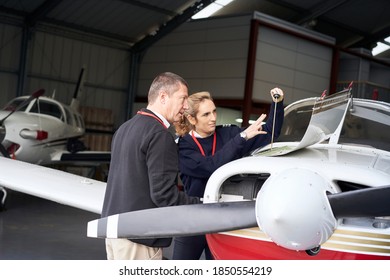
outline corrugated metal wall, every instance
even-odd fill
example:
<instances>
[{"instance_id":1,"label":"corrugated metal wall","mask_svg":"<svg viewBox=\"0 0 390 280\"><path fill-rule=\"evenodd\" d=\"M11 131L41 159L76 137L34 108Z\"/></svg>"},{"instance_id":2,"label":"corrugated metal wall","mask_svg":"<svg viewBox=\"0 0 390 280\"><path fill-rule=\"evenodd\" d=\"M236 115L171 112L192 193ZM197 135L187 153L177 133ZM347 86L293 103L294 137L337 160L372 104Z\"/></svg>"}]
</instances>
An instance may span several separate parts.
<instances>
[{"instance_id":1,"label":"corrugated metal wall","mask_svg":"<svg viewBox=\"0 0 390 280\"><path fill-rule=\"evenodd\" d=\"M259 31L253 93L253 100L265 102L270 102L269 90L275 87L279 87L283 89L286 94L285 102L288 104L300 99L316 96L320 96L323 91L329 88L332 62L332 48L324 45L300 38L288 33L265 27L260 24Z\"/></svg>"},{"instance_id":2,"label":"corrugated metal wall","mask_svg":"<svg viewBox=\"0 0 390 280\"><path fill-rule=\"evenodd\" d=\"M57 100L69 104L73 96L81 69L86 68L85 84L83 94L80 98L80 105L113 110L114 124L119 125L125 118L129 82L130 56L128 49L112 47L106 45L88 42L88 38L81 40L75 39L70 36L63 36L43 31L38 29L33 35L29 43L27 62L27 76L24 93L27 95L40 88L45 88L45 96L52 96L54 92ZM0 24L0 106L4 105L17 95L17 89L22 38L22 28L12 25Z\"/></svg>"},{"instance_id":3,"label":"corrugated metal wall","mask_svg":"<svg viewBox=\"0 0 390 280\"><path fill-rule=\"evenodd\" d=\"M3 106L9 101L16 96L18 79L19 64L19 60L21 47L22 35L21 28L15 26L3 24L0 23L0 106Z\"/></svg>"},{"instance_id":4,"label":"corrugated metal wall","mask_svg":"<svg viewBox=\"0 0 390 280\"><path fill-rule=\"evenodd\" d=\"M190 87L190 93L203 90L210 91L214 98L243 98L244 92L245 77L248 48L248 42L250 31L250 22L251 16L245 16L215 19L190 22L184 24L151 47L147 52L141 66L139 85L138 96L146 96L151 82L155 75L161 72L168 71L174 72L186 79Z\"/></svg>"},{"instance_id":5,"label":"corrugated metal wall","mask_svg":"<svg viewBox=\"0 0 390 280\"><path fill-rule=\"evenodd\" d=\"M127 98L129 78L129 51L86 42L44 32L36 32L32 41L32 48L31 63L28 72L28 82L26 88L30 91L40 88L46 88L46 95L50 95L55 91L56 99L65 103L70 103L75 89L81 68L86 67L85 84L83 94L80 98L80 105L113 110L115 122L116 124L124 118L123 114Z\"/></svg>"},{"instance_id":6,"label":"corrugated metal wall","mask_svg":"<svg viewBox=\"0 0 390 280\"><path fill-rule=\"evenodd\" d=\"M80 104L84 106L113 110L114 128L128 118L127 112L130 71L130 56L129 47L117 47L115 43L99 43L98 39L79 33L74 36L71 31L58 30L40 25L35 31L29 42L25 94L29 94L39 88L44 88L49 96L55 91L58 100L69 104L75 89L79 73L82 67L86 67L86 82ZM136 95L140 97L146 97L151 82L158 73L165 71L176 72L187 80L190 86L190 93L202 90L209 90L215 98L226 99L243 99L245 84L251 20L257 15L244 15L240 16L214 18L188 22L182 25L153 45L146 53L141 62L140 73ZM256 64L254 76L253 100L269 102L269 89L275 86L281 86L286 92L286 104L299 99L319 94L329 87L332 51L330 47L297 37L293 34L299 27L290 25L286 27L294 32L284 32L260 25L258 34ZM22 47L22 26L2 23L0 29L0 107L17 94L21 47ZM286 23L278 20L277 24L284 26ZM146 104L134 104L135 109Z\"/></svg>"},{"instance_id":7,"label":"corrugated metal wall","mask_svg":"<svg viewBox=\"0 0 390 280\"><path fill-rule=\"evenodd\" d=\"M140 85L138 95L145 96L151 80L158 72L171 71L183 76L190 83L190 92L202 90L210 91L214 98L235 99L244 99L244 93L251 20L255 17L253 15L224 18L217 18L186 23L150 48L147 53L141 67ZM310 96L321 94L323 90L329 88L332 58L332 48L298 38L288 33L261 26L259 30L257 45L257 52L253 91L253 101L270 102L269 90L276 86L282 87L287 93L286 103ZM283 24L278 20L278 24ZM311 32L307 32L309 37Z\"/></svg>"}]
</instances>

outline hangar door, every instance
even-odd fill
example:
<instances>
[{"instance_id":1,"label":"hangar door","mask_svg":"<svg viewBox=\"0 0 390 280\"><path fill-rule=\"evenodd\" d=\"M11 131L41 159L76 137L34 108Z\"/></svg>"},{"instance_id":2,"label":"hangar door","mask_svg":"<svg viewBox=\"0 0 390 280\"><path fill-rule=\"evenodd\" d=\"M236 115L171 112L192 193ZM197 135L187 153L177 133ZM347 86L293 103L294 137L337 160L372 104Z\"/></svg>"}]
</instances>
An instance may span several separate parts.
<instances>
[{"instance_id":1,"label":"hangar door","mask_svg":"<svg viewBox=\"0 0 390 280\"><path fill-rule=\"evenodd\" d=\"M320 96L323 91L329 88L331 72L334 39L288 23L269 19L262 18L260 14L257 14L259 24L258 29L256 47L255 69L253 76L253 89L252 100L259 102L269 102L269 90L276 86L282 87L286 93L286 105L299 99L315 96Z\"/></svg>"}]
</instances>

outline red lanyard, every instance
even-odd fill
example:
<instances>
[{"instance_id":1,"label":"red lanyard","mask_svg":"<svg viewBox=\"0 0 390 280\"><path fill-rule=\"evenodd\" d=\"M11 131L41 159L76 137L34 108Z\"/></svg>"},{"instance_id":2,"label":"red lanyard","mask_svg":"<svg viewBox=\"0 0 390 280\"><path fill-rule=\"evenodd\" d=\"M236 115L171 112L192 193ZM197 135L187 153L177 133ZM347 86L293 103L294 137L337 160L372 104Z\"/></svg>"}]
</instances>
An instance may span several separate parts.
<instances>
[{"instance_id":1,"label":"red lanyard","mask_svg":"<svg viewBox=\"0 0 390 280\"><path fill-rule=\"evenodd\" d=\"M153 114L146 112L142 111L138 111L137 114L149 116L154 118L158 121L166 128L167 128L167 127L161 119L157 117Z\"/></svg>"},{"instance_id":2,"label":"red lanyard","mask_svg":"<svg viewBox=\"0 0 390 280\"><path fill-rule=\"evenodd\" d=\"M194 135L194 133L192 130L191 134L194 141L197 145L198 146L200 151L203 156L205 156L205 153L201 145ZM214 131L213 143L212 152L212 157L215 153L216 145L216 134Z\"/></svg>"}]
</instances>

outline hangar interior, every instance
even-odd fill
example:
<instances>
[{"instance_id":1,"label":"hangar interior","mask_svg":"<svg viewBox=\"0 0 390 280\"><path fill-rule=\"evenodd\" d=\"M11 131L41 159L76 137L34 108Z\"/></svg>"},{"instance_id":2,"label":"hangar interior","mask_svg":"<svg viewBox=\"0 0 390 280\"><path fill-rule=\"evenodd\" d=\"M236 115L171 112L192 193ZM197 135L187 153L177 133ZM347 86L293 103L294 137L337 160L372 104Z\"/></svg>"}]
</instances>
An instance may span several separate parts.
<instances>
[{"instance_id":1,"label":"hangar interior","mask_svg":"<svg viewBox=\"0 0 390 280\"><path fill-rule=\"evenodd\" d=\"M270 89L276 86L281 87L286 93L286 105L303 98L321 95L324 90L333 93L354 81L354 96L362 98L375 98L390 103L390 49L374 56L373 50L379 43L389 47L390 25L389 16L390 4L389 0L310 0L234 0L207 18L191 19L194 15L213 4L219 5L226 1L200 0L98 0L20 0L16 1L0 0L0 106L4 106L11 98L30 94L37 89L44 88L45 94L65 103L70 103L76 87L80 70L86 69L86 77L80 101L87 128L97 131L85 135L85 140L91 150L109 150L111 137L116 128L146 104L148 88L153 78L160 72L171 71L183 76L190 84L190 93L203 90L210 91L219 109L219 123L234 122L237 117L241 117L244 126L252 117L268 111ZM75 258L76 252L71 256L61 255L53 256L49 251L40 258ZM32 253L35 249L31 247L31 255L24 255L27 259L39 257ZM5 258L21 258L11 251ZM92 259L86 252L78 258ZM47 210L37 210L37 215L43 215ZM102 252L94 252L97 259ZM16 196L14 200L27 200ZM73 215L81 217L81 212ZM16 243L12 246L23 247Z\"/></svg>"},{"instance_id":2,"label":"hangar interior","mask_svg":"<svg viewBox=\"0 0 390 280\"><path fill-rule=\"evenodd\" d=\"M220 5L227 1L216 1L102 0L98 1L42 0L29 0L10 1L2 0L0 4L0 55L1 107L16 96L27 95L39 88L45 88L45 96L53 96L61 102L70 103L81 68L86 68L86 79L80 100L87 127L103 132L87 135L86 139L91 149L108 150L111 133L139 108L145 106L149 83L161 71L171 71L182 75L189 83L191 92L206 90L211 92L218 107L230 109L222 114L221 122L230 122L229 113L241 114L245 125L252 116L268 110L268 90L276 85L284 89L286 93L286 105L296 100L311 96L318 96L325 89L332 93L354 80L354 93L356 97L370 98L376 89L380 100L389 101L390 85L389 51L373 56L371 52L378 42L389 45L385 38L390 35L390 26L387 13L390 3L385 0L314 1L260 0L232 1L208 18L192 19L195 14L211 5Z\"/></svg>"}]
</instances>

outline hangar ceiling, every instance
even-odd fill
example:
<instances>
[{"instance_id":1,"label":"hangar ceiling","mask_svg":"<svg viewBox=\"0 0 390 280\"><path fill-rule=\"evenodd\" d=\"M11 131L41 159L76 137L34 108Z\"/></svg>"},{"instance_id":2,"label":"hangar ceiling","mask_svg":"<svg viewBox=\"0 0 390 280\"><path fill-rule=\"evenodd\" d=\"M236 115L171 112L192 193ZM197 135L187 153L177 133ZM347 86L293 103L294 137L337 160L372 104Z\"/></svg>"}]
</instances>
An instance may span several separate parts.
<instances>
[{"instance_id":1,"label":"hangar ceiling","mask_svg":"<svg viewBox=\"0 0 390 280\"><path fill-rule=\"evenodd\" d=\"M214 1L210 0L188 0L184 1L170 0L30 0L0 0L0 21L17 23L32 28L40 24L48 24L58 28L63 28L103 37L111 40L126 44L138 50L142 50L184 22L191 19L191 16ZM345 48L362 48L371 49L376 46L376 42L383 40L390 35L390 23L388 11L390 10L390 1L385 0L258 0L235 0L213 15L216 16L225 16L249 13L256 11L293 23L297 24L336 38L336 45ZM378 57L390 57L390 50Z\"/></svg>"}]
</instances>

